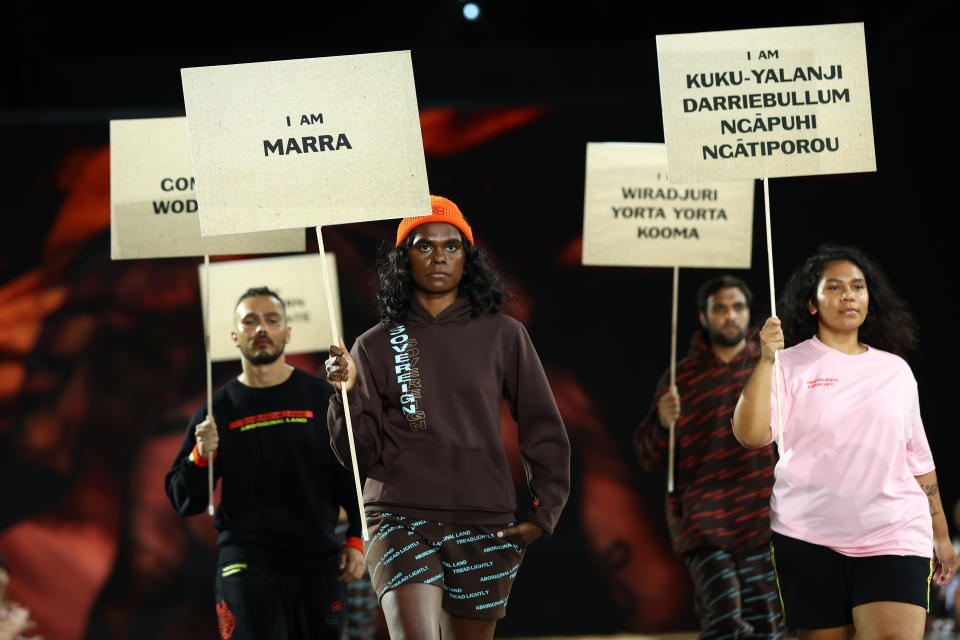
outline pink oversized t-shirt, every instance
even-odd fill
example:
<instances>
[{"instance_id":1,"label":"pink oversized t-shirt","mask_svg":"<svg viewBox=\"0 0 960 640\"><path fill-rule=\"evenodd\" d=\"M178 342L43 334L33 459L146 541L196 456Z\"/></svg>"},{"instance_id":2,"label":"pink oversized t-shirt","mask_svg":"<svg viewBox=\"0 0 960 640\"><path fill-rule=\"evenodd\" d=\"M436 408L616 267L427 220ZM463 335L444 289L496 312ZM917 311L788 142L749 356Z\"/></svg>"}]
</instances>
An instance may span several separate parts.
<instances>
[{"instance_id":1,"label":"pink oversized t-shirt","mask_svg":"<svg viewBox=\"0 0 960 640\"><path fill-rule=\"evenodd\" d=\"M898 356L873 348L854 356L832 349L815 337L780 352L784 454L776 467L770 514L772 529L780 534L830 548L847 556L900 555L931 557L933 540L929 501L914 477L933 471L934 463L921 421L916 382L908 365ZM771 443L776 437L776 384L772 386Z\"/></svg>"}]
</instances>

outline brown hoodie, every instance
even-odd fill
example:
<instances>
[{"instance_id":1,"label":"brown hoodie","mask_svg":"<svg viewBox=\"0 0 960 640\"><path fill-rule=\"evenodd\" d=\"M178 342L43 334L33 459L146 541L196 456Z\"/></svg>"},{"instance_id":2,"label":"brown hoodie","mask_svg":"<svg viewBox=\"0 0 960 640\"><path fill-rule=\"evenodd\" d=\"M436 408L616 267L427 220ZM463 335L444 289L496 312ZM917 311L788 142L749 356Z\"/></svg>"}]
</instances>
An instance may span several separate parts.
<instances>
[{"instance_id":1,"label":"brown hoodie","mask_svg":"<svg viewBox=\"0 0 960 640\"><path fill-rule=\"evenodd\" d=\"M385 511L442 522L499 525L517 519L529 520L551 534L568 497L570 446L562 420L538 356L523 325L508 315L485 313L472 319L470 301L462 297L434 318L414 297L405 322L389 330L377 325L359 337L350 352L358 368L357 384L348 394L360 474L365 474L364 500L367 511ZM531 495L529 507L518 515L514 488L500 433L501 402L505 398L518 425L519 446ZM344 466L351 466L342 400L335 394L328 410L328 424L334 451Z\"/></svg>"}]
</instances>

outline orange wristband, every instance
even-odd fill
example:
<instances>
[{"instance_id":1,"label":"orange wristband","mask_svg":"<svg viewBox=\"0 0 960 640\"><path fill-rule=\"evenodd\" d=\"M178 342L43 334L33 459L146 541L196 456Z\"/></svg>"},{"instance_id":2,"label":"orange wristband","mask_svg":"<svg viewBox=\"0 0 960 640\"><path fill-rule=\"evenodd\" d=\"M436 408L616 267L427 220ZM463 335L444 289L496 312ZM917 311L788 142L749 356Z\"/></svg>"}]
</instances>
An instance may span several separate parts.
<instances>
[{"instance_id":1,"label":"orange wristband","mask_svg":"<svg viewBox=\"0 0 960 640\"><path fill-rule=\"evenodd\" d=\"M207 467L209 463L208 458L203 457L199 454L198 445L195 444L194 448L189 455L189 460L195 464L200 467ZM215 459L217 455L216 449L212 454L212 459L216 460Z\"/></svg>"},{"instance_id":2,"label":"orange wristband","mask_svg":"<svg viewBox=\"0 0 960 640\"><path fill-rule=\"evenodd\" d=\"M363 543L361 539L357 537L348 537L345 543L345 547L351 547L356 549L362 553L364 552L364 548Z\"/></svg>"}]
</instances>

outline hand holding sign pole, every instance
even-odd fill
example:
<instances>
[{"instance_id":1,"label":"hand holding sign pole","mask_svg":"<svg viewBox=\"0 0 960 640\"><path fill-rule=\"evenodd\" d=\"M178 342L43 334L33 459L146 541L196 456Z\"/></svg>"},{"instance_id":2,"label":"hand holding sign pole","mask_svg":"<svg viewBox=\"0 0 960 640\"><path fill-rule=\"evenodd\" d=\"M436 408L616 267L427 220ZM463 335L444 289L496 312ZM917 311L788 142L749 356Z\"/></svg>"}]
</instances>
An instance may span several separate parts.
<instances>
[{"instance_id":1,"label":"hand holding sign pole","mask_svg":"<svg viewBox=\"0 0 960 640\"><path fill-rule=\"evenodd\" d=\"M341 396L343 404L353 473L358 504L363 515L363 506L362 487L359 476L352 422L347 394L346 384L341 386ZM336 319L334 315L333 305L328 305L332 334L332 343L337 343L340 339L340 334L337 329ZM331 282L325 260L321 262L322 277L327 290L331 290ZM317 225L316 230L320 254L325 256L325 251L321 227ZM365 542L370 539L365 516L362 520L362 538Z\"/></svg>"},{"instance_id":2,"label":"hand holding sign pole","mask_svg":"<svg viewBox=\"0 0 960 640\"><path fill-rule=\"evenodd\" d=\"M277 293L284 301L287 322L292 330L292 338L284 347L285 355L325 351L329 343L329 336L339 325L340 309L338 288L333 285L337 279L333 254L310 253L290 256L224 261L215 262L212 266L207 260L199 270L198 277L205 309L229 310L236 299L236 293L247 289L251 283L260 283ZM234 343L228 336L235 328L233 315L226 313L209 314L205 312L205 333L209 340L208 357L208 399L212 391L210 384L209 368L212 361L234 361L241 357ZM328 283L325 287L317 273L333 272L333 276L325 278ZM328 325L322 307L333 310Z\"/></svg>"},{"instance_id":3,"label":"hand holding sign pole","mask_svg":"<svg viewBox=\"0 0 960 640\"><path fill-rule=\"evenodd\" d=\"M320 226L421 215L431 208L410 52L406 51L371 54L181 69L194 170L202 190L201 224L205 236L275 229L317 227L319 244L323 252ZM360 514L364 514L349 407L343 397Z\"/></svg>"},{"instance_id":4,"label":"hand holding sign pole","mask_svg":"<svg viewBox=\"0 0 960 640\"><path fill-rule=\"evenodd\" d=\"M671 323L669 391L676 393L679 267L722 268L750 268L753 204L753 181L739 181L682 185L667 181L666 149L663 144L637 143L588 143L587 150L582 261L584 265L670 267L673 271ZM676 420L669 427L668 462L668 492L675 489Z\"/></svg>"},{"instance_id":5,"label":"hand holding sign pole","mask_svg":"<svg viewBox=\"0 0 960 640\"><path fill-rule=\"evenodd\" d=\"M776 306L774 282L774 273L772 239L772 231L770 210L769 183L768 177L763 177L765 212L765 222L768 265L768 276L771 311L771 316L776 318ZM774 355L774 377L777 409L776 430L776 437L778 452L782 459L784 453L781 402L782 384L779 363L779 350Z\"/></svg>"},{"instance_id":6,"label":"hand holding sign pole","mask_svg":"<svg viewBox=\"0 0 960 640\"><path fill-rule=\"evenodd\" d=\"M110 121L111 258L115 260L204 256L204 264L209 264L209 255L304 251L305 245L304 232L295 230L205 238L201 236L186 121L183 117ZM212 380L209 326L210 305L208 297L203 305L208 418L212 416ZM209 499L208 513L214 515L214 486L212 455L208 468Z\"/></svg>"},{"instance_id":7,"label":"hand holding sign pole","mask_svg":"<svg viewBox=\"0 0 960 640\"><path fill-rule=\"evenodd\" d=\"M772 177L875 171L876 167L863 23L846 24L774 28L657 36L663 120L671 181L697 181L763 178L770 287L771 312L776 315L768 180ZM777 397L777 440L783 465L784 455L779 366L775 366Z\"/></svg>"}]
</instances>

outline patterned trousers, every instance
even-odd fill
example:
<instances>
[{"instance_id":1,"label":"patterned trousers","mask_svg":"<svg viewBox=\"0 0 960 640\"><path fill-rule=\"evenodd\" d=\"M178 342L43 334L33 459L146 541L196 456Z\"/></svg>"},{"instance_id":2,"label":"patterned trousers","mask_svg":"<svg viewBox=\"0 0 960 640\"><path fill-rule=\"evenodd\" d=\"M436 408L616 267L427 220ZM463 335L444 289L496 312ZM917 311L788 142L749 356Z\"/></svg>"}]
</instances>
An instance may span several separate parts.
<instances>
[{"instance_id":1,"label":"patterned trousers","mask_svg":"<svg viewBox=\"0 0 960 640\"><path fill-rule=\"evenodd\" d=\"M365 570L363 577L359 580L347 584L346 625L342 636L344 640L372 640L375 636L379 603L371 583L369 573ZM334 531L343 542L348 528L348 523L339 523Z\"/></svg>"},{"instance_id":2,"label":"patterned trousers","mask_svg":"<svg viewBox=\"0 0 960 640\"><path fill-rule=\"evenodd\" d=\"M701 621L702 632L700 636L701 640L731 640L745 638L769 640L778 640L784 636L775 577L768 548L761 547L747 552L734 552L713 548L696 549L683 555L694 582L696 591L696 611Z\"/></svg>"}]
</instances>

